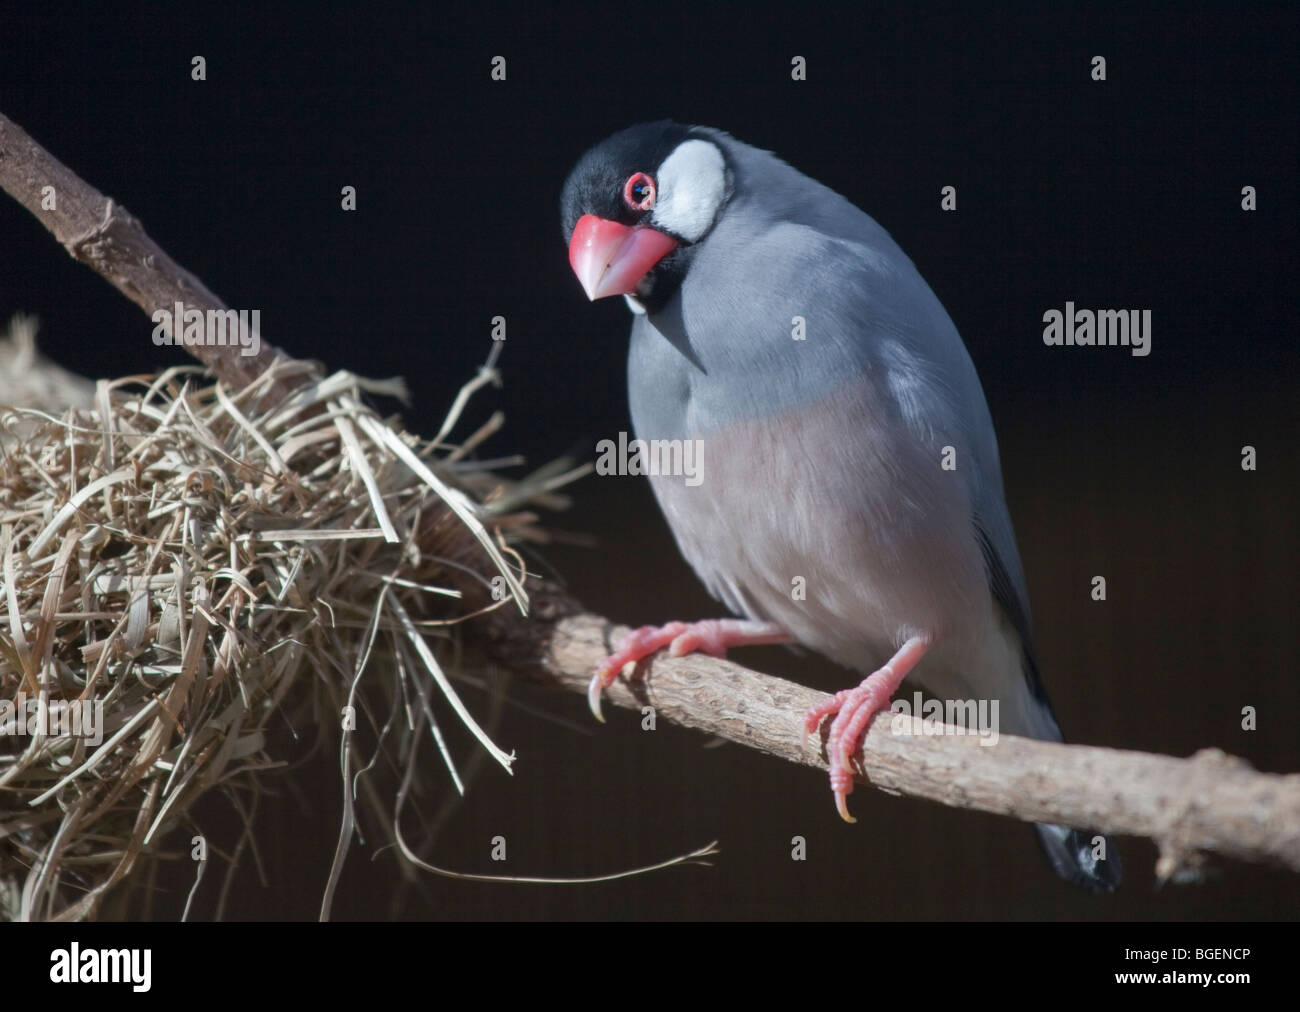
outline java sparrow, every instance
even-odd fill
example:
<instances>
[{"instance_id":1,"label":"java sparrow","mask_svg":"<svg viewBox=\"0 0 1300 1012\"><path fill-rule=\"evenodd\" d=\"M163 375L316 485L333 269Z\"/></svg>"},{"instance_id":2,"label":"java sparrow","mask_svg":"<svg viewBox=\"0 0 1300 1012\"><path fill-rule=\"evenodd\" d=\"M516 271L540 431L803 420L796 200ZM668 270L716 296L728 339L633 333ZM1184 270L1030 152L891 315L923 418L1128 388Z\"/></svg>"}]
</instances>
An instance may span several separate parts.
<instances>
[{"instance_id":1,"label":"java sparrow","mask_svg":"<svg viewBox=\"0 0 1300 1012\"><path fill-rule=\"evenodd\" d=\"M913 264L879 224L844 198L773 156L715 129L663 121L630 127L597 144L578 161L562 189L562 226L572 268L590 300L623 294L632 313L628 382L632 422L640 440L689 440L699 447L699 476L653 474L651 485L681 551L710 592L738 617L637 629L594 675L588 699L599 718L601 693L626 665L662 649L722 656L731 645L793 641L869 676L803 716L806 734L833 715L827 742L833 792L844 819L853 782L851 759L870 721L909 674L938 698L999 700L1000 731L1058 742L1062 737L1035 664L1026 584L1003 491L995 432L976 371L954 324ZM1038 825L1039 837L1058 875L1094 891L1112 891L1121 879L1114 844L1065 826Z\"/></svg>"}]
</instances>

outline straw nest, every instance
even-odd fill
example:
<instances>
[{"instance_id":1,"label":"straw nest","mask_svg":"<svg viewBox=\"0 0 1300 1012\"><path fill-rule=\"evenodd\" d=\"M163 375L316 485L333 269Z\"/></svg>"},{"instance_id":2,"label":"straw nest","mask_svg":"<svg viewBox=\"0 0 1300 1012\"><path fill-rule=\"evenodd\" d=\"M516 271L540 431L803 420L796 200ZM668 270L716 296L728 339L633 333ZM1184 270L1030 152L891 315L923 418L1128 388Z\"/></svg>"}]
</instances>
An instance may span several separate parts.
<instances>
[{"instance_id":1,"label":"straw nest","mask_svg":"<svg viewBox=\"0 0 1300 1012\"><path fill-rule=\"evenodd\" d=\"M440 659L458 624L489 609L527 607L523 568L513 543L539 534L523 504L561 505L552 489L565 480L559 463L520 482L507 482L469 454L501 422L498 416L458 445L448 441L468 397L495 380L496 346L487 363L456 399L439 435L426 442L403 432L368 406L366 395L401 396L400 381L370 382L341 371L323 379L308 364L283 361L243 392L227 391L197 366L96 384L90 406L50 412L0 406L0 733L0 917L79 920L93 916L109 891L158 854L163 840L204 793L220 787L246 812L260 780L292 758L268 752L267 720L285 707L339 751L344 797L340 845L322 909L324 915L355 823L354 776L380 753L404 775L402 789L386 802L362 789L400 851L416 862L401 838L400 811L414 766L414 743L432 734L457 786L462 786L434 714L453 712L507 769L512 758L494 745L459 699ZM207 863L201 842L179 833L180 853Z\"/></svg>"}]
</instances>

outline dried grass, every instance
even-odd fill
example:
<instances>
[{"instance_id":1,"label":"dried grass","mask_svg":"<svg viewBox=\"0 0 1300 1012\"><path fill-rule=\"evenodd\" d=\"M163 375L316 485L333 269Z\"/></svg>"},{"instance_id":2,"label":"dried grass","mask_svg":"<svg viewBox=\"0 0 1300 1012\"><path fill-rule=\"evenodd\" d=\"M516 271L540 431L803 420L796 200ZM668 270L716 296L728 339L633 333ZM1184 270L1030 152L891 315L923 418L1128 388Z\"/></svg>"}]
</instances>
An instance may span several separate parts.
<instances>
[{"instance_id":1,"label":"dried grass","mask_svg":"<svg viewBox=\"0 0 1300 1012\"><path fill-rule=\"evenodd\" d=\"M553 489L570 477L561 464L512 483L467 457L500 422L498 416L459 445L447 442L467 398L495 377L496 348L458 400L437 438L422 442L370 409L364 395L402 396L401 385L336 373L272 404L278 380L296 384L311 375L306 364L284 362L243 392L226 391L197 366L97 384L92 407L47 414L30 408L1 408L0 489L0 700L103 702L102 743L71 735L0 734L0 914L6 918L76 920L94 916L107 893L143 863L207 791L240 786L236 804L252 812L259 780L285 763L267 751L267 721L284 706L306 706L323 744L337 743L345 790L339 849L322 908L325 917L355 823L357 772L372 763L340 729L347 706L404 778L392 805L361 788L400 850L400 806L410 787L416 742L432 734L458 788L462 784L435 719L431 683L494 759L508 769L512 757L494 744L461 702L437 655L457 624L485 609L528 605L515 539L539 536L524 503L561 504Z\"/></svg>"}]
</instances>

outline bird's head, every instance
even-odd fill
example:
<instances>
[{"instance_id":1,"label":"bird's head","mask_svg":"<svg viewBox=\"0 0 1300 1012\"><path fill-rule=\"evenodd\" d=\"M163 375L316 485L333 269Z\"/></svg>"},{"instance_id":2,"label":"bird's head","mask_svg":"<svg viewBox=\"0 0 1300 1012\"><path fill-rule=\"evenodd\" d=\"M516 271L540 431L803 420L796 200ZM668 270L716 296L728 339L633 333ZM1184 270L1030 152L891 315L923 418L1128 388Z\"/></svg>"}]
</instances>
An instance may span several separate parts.
<instances>
[{"instance_id":1,"label":"bird's head","mask_svg":"<svg viewBox=\"0 0 1300 1012\"><path fill-rule=\"evenodd\" d=\"M572 268L590 300L621 294L637 301L633 308L657 308L676 290L691 259L692 248L706 237L731 196L732 178L724 152L708 132L667 121L632 126L606 139L581 157L565 183L561 200L562 226Z\"/></svg>"}]
</instances>

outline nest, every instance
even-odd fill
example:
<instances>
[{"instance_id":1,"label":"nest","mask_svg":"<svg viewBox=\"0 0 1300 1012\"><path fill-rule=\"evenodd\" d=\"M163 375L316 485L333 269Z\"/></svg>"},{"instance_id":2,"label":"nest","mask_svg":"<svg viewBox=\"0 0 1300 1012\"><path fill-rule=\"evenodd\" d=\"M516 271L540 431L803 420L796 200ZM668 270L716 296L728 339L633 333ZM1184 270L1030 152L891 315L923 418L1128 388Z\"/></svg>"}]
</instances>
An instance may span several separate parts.
<instances>
[{"instance_id":1,"label":"nest","mask_svg":"<svg viewBox=\"0 0 1300 1012\"><path fill-rule=\"evenodd\" d=\"M439 656L463 621L492 608L526 608L525 573L515 543L539 534L524 504L562 505L553 489L566 479L562 461L519 482L506 481L469 454L500 422L499 415L459 445L447 441L470 395L495 378L494 355L457 398L438 436L426 442L403 432L369 406L367 395L402 396L400 381L372 382L341 371L323 379L309 365L283 360L243 392L227 391L198 366L96 384L91 407L71 407L58 416L24 408L0 408L0 484L0 917L75 920L94 916L107 893L158 853L164 836L184 824L196 800L215 788L241 793L241 811L259 782L285 762L268 752L267 720L285 706L306 707L321 738L339 747L345 794L339 852L323 914L355 823L352 792L356 773L368 764L352 731L360 727L400 770L414 764L414 742L433 733L457 787L463 786L434 715L451 710L503 767L511 763L463 706ZM403 791L383 814L401 852L410 856L398 828Z\"/></svg>"}]
</instances>

